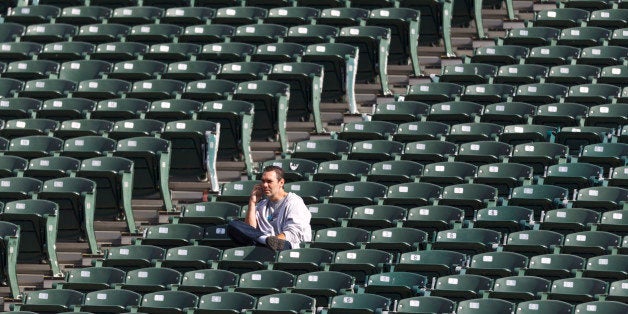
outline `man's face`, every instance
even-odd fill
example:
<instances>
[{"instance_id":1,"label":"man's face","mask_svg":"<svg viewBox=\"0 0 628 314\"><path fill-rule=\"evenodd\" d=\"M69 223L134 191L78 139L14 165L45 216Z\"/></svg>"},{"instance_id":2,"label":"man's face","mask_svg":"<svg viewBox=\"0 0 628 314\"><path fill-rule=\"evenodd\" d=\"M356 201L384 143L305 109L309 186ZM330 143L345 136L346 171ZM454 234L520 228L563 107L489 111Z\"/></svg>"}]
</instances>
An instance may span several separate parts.
<instances>
[{"instance_id":1,"label":"man's face","mask_svg":"<svg viewBox=\"0 0 628 314\"><path fill-rule=\"evenodd\" d=\"M277 180L276 171L268 171L264 172L261 179L262 183L263 192L271 201L275 201L279 199L283 195L283 191L284 179Z\"/></svg>"}]
</instances>

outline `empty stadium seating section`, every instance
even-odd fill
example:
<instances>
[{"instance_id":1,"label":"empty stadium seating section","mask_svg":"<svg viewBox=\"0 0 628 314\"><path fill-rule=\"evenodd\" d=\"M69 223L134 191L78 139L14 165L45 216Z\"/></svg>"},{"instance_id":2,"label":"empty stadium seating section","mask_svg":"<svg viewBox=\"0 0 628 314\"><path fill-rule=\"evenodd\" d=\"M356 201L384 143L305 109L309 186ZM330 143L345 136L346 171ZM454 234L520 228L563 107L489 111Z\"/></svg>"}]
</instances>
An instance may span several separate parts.
<instances>
[{"instance_id":1,"label":"empty stadium seating section","mask_svg":"<svg viewBox=\"0 0 628 314\"><path fill-rule=\"evenodd\" d=\"M628 6L624 0L490 0L19 0L0 3L0 279L5 311L17 313L382 313L628 313ZM259 182L261 169L272 164L285 169L286 190L302 196L312 215L313 241L278 253L262 246L239 247L225 235L226 223L245 216L251 186Z\"/></svg>"}]
</instances>

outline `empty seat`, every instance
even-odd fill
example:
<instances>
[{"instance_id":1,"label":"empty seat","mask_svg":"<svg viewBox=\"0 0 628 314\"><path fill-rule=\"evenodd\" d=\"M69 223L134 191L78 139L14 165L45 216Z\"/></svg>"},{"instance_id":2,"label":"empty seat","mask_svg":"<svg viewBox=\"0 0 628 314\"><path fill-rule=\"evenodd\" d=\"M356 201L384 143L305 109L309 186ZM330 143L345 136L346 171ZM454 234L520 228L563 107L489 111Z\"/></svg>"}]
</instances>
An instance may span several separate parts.
<instances>
[{"instance_id":1,"label":"empty seat","mask_svg":"<svg viewBox=\"0 0 628 314\"><path fill-rule=\"evenodd\" d=\"M351 217L347 219L348 226L357 227L369 230L377 229L396 226L398 222L404 219L406 215L406 210L402 207L390 205L369 205L365 206L359 206L354 208Z\"/></svg>"},{"instance_id":2,"label":"empty seat","mask_svg":"<svg viewBox=\"0 0 628 314\"><path fill-rule=\"evenodd\" d=\"M407 220L402 223L404 227L416 228L427 232L447 230L452 228L456 222L462 222L464 219L464 211L456 207L443 205L430 205L428 206L423 206L410 208L408 211Z\"/></svg>"},{"instance_id":3,"label":"empty seat","mask_svg":"<svg viewBox=\"0 0 628 314\"><path fill-rule=\"evenodd\" d=\"M279 270L257 270L255 271L247 272L240 275L240 278L237 286L235 289L236 292L242 292L259 297L271 294L275 294L280 292L285 288L294 286L295 276L287 272Z\"/></svg>"},{"instance_id":4,"label":"empty seat","mask_svg":"<svg viewBox=\"0 0 628 314\"><path fill-rule=\"evenodd\" d=\"M160 8L149 6L128 6L114 9L112 15L108 20L113 23L119 23L129 25L135 25L149 23L155 23L153 22L164 14L164 10Z\"/></svg>"},{"instance_id":5,"label":"empty seat","mask_svg":"<svg viewBox=\"0 0 628 314\"><path fill-rule=\"evenodd\" d=\"M553 165L548 167L543 183L565 187L569 190L569 195L573 195L575 189L579 189L598 185L599 180L603 173L603 169L600 167L595 165L582 162L583 163L570 163Z\"/></svg>"},{"instance_id":6,"label":"empty seat","mask_svg":"<svg viewBox=\"0 0 628 314\"><path fill-rule=\"evenodd\" d=\"M38 79L47 78L57 73L59 69L59 64L56 62L48 60L24 60L20 61L15 61L8 64L6 69L3 74L3 77L25 80Z\"/></svg>"},{"instance_id":7,"label":"empty seat","mask_svg":"<svg viewBox=\"0 0 628 314\"><path fill-rule=\"evenodd\" d=\"M378 199L382 198L386 195L387 187L381 184L373 182L361 182L352 182L339 184L335 186L332 194L329 198L329 201L335 203L358 205L368 205L377 203Z\"/></svg>"},{"instance_id":8,"label":"empty seat","mask_svg":"<svg viewBox=\"0 0 628 314\"><path fill-rule=\"evenodd\" d=\"M389 310L390 304L390 299L374 294L364 293L362 294L348 294L335 296L331 299L329 308L325 311L330 314L335 314L351 312L354 313L370 313Z\"/></svg>"},{"instance_id":9,"label":"empty seat","mask_svg":"<svg viewBox=\"0 0 628 314\"><path fill-rule=\"evenodd\" d=\"M231 271L237 274L242 274L249 271L261 270L267 268L268 264L276 260L276 253L268 248L261 246L246 246L244 247L237 247L224 250L222 258L217 264L217 268Z\"/></svg>"},{"instance_id":10,"label":"empty seat","mask_svg":"<svg viewBox=\"0 0 628 314\"><path fill-rule=\"evenodd\" d=\"M130 27L128 26L116 23L109 23L105 24L101 23L95 23L97 24L84 25L80 27L76 35L72 38L79 41L97 44L111 42L120 40L124 37L130 33Z\"/></svg>"},{"instance_id":11,"label":"empty seat","mask_svg":"<svg viewBox=\"0 0 628 314\"><path fill-rule=\"evenodd\" d=\"M454 206L463 209L465 212L465 217L470 218L473 216L474 211L495 203L497 198L497 189L491 186L475 183L468 183L463 184L457 184L444 187L441 199L437 200L437 204Z\"/></svg>"},{"instance_id":12,"label":"empty seat","mask_svg":"<svg viewBox=\"0 0 628 314\"><path fill-rule=\"evenodd\" d=\"M202 43L217 43L222 42L228 37L235 33L235 27L230 25L218 24L202 24L198 25L191 25L186 27L183 32L178 38L179 42ZM200 9L196 7L195 9Z\"/></svg>"},{"instance_id":13,"label":"empty seat","mask_svg":"<svg viewBox=\"0 0 628 314\"><path fill-rule=\"evenodd\" d=\"M316 309L316 300L309 296L296 293L279 293L260 297L257 303L256 308L250 312L260 314L272 312L275 313L291 313L303 311L310 311Z\"/></svg>"},{"instance_id":14,"label":"empty seat","mask_svg":"<svg viewBox=\"0 0 628 314\"><path fill-rule=\"evenodd\" d=\"M613 98L617 98L620 94L621 90L618 86L607 84L600 84L583 84L570 87L567 95L565 99L567 101L573 101L590 106L602 104L610 102Z\"/></svg>"},{"instance_id":15,"label":"empty seat","mask_svg":"<svg viewBox=\"0 0 628 314\"><path fill-rule=\"evenodd\" d=\"M527 122L528 117L534 114L536 107L530 104L522 102L501 102L497 103L486 105L483 113L481 117L481 121L503 125L528 123Z\"/></svg>"},{"instance_id":16,"label":"empty seat","mask_svg":"<svg viewBox=\"0 0 628 314\"><path fill-rule=\"evenodd\" d=\"M579 47L588 46L592 46L599 45L608 40L611 34L611 30L601 27L587 26L585 27L575 27L563 29L560 34L557 43L561 45L566 45Z\"/></svg>"},{"instance_id":17,"label":"empty seat","mask_svg":"<svg viewBox=\"0 0 628 314\"><path fill-rule=\"evenodd\" d=\"M50 99L43 102L41 109L37 112L36 116L40 119L42 118L56 120L62 122L73 119L87 118L95 107L96 103L92 100L81 98L62 98L60 99Z\"/></svg>"},{"instance_id":18,"label":"empty seat","mask_svg":"<svg viewBox=\"0 0 628 314\"><path fill-rule=\"evenodd\" d=\"M538 313L541 311L548 311L554 313L558 313L565 314L572 313L573 309L573 305L562 301L556 300L534 300L530 301L522 302L517 305L517 314L527 314Z\"/></svg>"},{"instance_id":19,"label":"empty seat","mask_svg":"<svg viewBox=\"0 0 628 314\"><path fill-rule=\"evenodd\" d=\"M90 158L106 156L108 154L114 151L116 146L116 141L112 139L96 135L92 136L86 136L67 139L64 143L62 154L64 156L70 157L82 160Z\"/></svg>"},{"instance_id":20,"label":"empty seat","mask_svg":"<svg viewBox=\"0 0 628 314\"><path fill-rule=\"evenodd\" d=\"M406 122L419 121L422 117L427 115L429 108L427 104L415 101L396 101L394 102L386 102L377 105L373 114L372 115L372 120L380 121L386 121L396 123L402 123Z\"/></svg>"},{"instance_id":21,"label":"empty seat","mask_svg":"<svg viewBox=\"0 0 628 314\"><path fill-rule=\"evenodd\" d=\"M543 168L559 163L560 159L565 157L568 152L568 148L563 145L554 143L536 142L531 143L521 144L515 146L511 157L509 157L509 162L523 163L531 165L533 168L534 174L543 174L545 169Z\"/></svg>"},{"instance_id":22,"label":"empty seat","mask_svg":"<svg viewBox=\"0 0 628 314\"><path fill-rule=\"evenodd\" d=\"M349 218L351 214L352 209L346 205L331 203L315 203L308 205L308 209L312 216L310 222L312 229L316 231L322 229L332 227L339 227L345 218Z\"/></svg>"},{"instance_id":23,"label":"empty seat","mask_svg":"<svg viewBox=\"0 0 628 314\"><path fill-rule=\"evenodd\" d=\"M627 218L621 210L611 210L603 213L599 223L596 227L596 230L608 231L622 236L626 235L627 231L628 223L625 222L626 217Z\"/></svg>"},{"instance_id":24,"label":"empty seat","mask_svg":"<svg viewBox=\"0 0 628 314\"><path fill-rule=\"evenodd\" d=\"M560 251L562 252L587 257L609 254L616 247L620 246L621 237L615 234L603 231L582 231L580 232L570 233L565 236L564 244Z\"/></svg>"},{"instance_id":25,"label":"empty seat","mask_svg":"<svg viewBox=\"0 0 628 314\"><path fill-rule=\"evenodd\" d=\"M494 163L498 163L511 154L512 148L511 146L505 143L493 141L486 141L481 140L460 144L458 152L454 160L470 163L480 167L483 165ZM448 140L452 140L449 136ZM479 175L479 168L478 173Z\"/></svg>"},{"instance_id":26,"label":"empty seat","mask_svg":"<svg viewBox=\"0 0 628 314\"><path fill-rule=\"evenodd\" d=\"M86 267L68 271L65 277L65 281L57 284L56 289L71 289L84 292L113 288L117 284L124 282L126 274L125 272L119 269L111 267Z\"/></svg>"},{"instance_id":27,"label":"empty seat","mask_svg":"<svg viewBox=\"0 0 628 314\"><path fill-rule=\"evenodd\" d=\"M298 43L304 45L321 44L330 42L337 37L339 33L339 29L334 26L322 24L308 24L306 25L301 25L293 26L289 28L285 38L285 42Z\"/></svg>"},{"instance_id":28,"label":"empty seat","mask_svg":"<svg viewBox=\"0 0 628 314\"><path fill-rule=\"evenodd\" d=\"M496 279L492 290L488 294L490 298L497 298L512 301L527 301L539 299L542 293L549 292L550 290L551 281L540 277L530 276L510 276Z\"/></svg>"},{"instance_id":29,"label":"empty seat","mask_svg":"<svg viewBox=\"0 0 628 314\"><path fill-rule=\"evenodd\" d=\"M493 230L478 228L465 228L461 229L454 229L439 231L432 246L433 249L451 250L465 253L474 254L491 251L501 240L501 234L498 232Z\"/></svg>"},{"instance_id":30,"label":"empty seat","mask_svg":"<svg viewBox=\"0 0 628 314\"><path fill-rule=\"evenodd\" d=\"M150 102L142 99L130 98L114 98L116 99L111 99L99 101L95 109L91 114L91 119L102 119L112 121L116 121L128 119L138 118L148 110Z\"/></svg>"},{"instance_id":31,"label":"empty seat","mask_svg":"<svg viewBox=\"0 0 628 314\"><path fill-rule=\"evenodd\" d=\"M625 112L628 112L628 105L619 103L620 104L607 104L592 106L585 120L585 125L590 126L598 126L616 128L620 128L622 124L627 124L628 120L623 118L627 116Z\"/></svg>"},{"instance_id":32,"label":"empty seat","mask_svg":"<svg viewBox=\"0 0 628 314\"><path fill-rule=\"evenodd\" d=\"M462 94L463 90L463 86L457 84L444 82L442 83L430 82L432 83L425 83L410 85L404 99L408 101L417 101L424 102L428 104L432 104L440 102L451 101Z\"/></svg>"},{"instance_id":33,"label":"empty seat","mask_svg":"<svg viewBox=\"0 0 628 314\"><path fill-rule=\"evenodd\" d=\"M212 19L213 23L221 24L238 25L253 24L267 16L268 11L266 9L253 6L237 7L225 7L217 9L215 15Z\"/></svg>"},{"instance_id":34,"label":"empty seat","mask_svg":"<svg viewBox=\"0 0 628 314\"><path fill-rule=\"evenodd\" d=\"M613 314L623 313L628 310L628 305L619 302L613 301L590 301L592 302L581 303L575 306L575 310L579 313L587 313L602 312L606 313Z\"/></svg>"},{"instance_id":35,"label":"empty seat","mask_svg":"<svg viewBox=\"0 0 628 314\"><path fill-rule=\"evenodd\" d=\"M134 306L139 306L141 299L141 295L133 291L121 289L106 289L102 290L94 291L86 294L82 305L80 305L80 310L87 311L91 311L96 313L103 312L120 313L129 310Z\"/></svg>"},{"instance_id":36,"label":"empty seat","mask_svg":"<svg viewBox=\"0 0 628 314\"><path fill-rule=\"evenodd\" d=\"M181 284L177 286L177 291L185 291L200 295L218 292L222 291L226 288L236 286L238 282L238 275L229 271L217 269L200 269L198 270L194 270L184 273Z\"/></svg>"},{"instance_id":37,"label":"empty seat","mask_svg":"<svg viewBox=\"0 0 628 314\"><path fill-rule=\"evenodd\" d=\"M333 187L334 186L326 182L320 181L298 181L294 182L291 182L284 185L284 189L288 192L291 192L296 194L302 198L305 204L315 203L320 202L324 199L328 197L332 194Z\"/></svg>"},{"instance_id":38,"label":"empty seat","mask_svg":"<svg viewBox=\"0 0 628 314\"><path fill-rule=\"evenodd\" d=\"M152 102L149 110L145 115L145 119L155 119L167 123L172 121L192 119L195 113L200 110L202 104L197 101L185 99L169 99L167 100L160 100Z\"/></svg>"},{"instance_id":39,"label":"empty seat","mask_svg":"<svg viewBox=\"0 0 628 314\"><path fill-rule=\"evenodd\" d=\"M318 271L306 273L299 275L296 280L294 286L295 287L289 290L294 293L298 293L308 295L316 299L316 304L323 307L328 306L332 298L347 291L351 291L354 286L354 277L342 272L328 271Z\"/></svg>"},{"instance_id":40,"label":"empty seat","mask_svg":"<svg viewBox=\"0 0 628 314\"><path fill-rule=\"evenodd\" d=\"M141 55L145 54L149 50L149 46L145 44L141 43L133 42L112 42L108 43L104 43L97 45L95 50L90 55L91 59L116 60L131 60L136 58Z\"/></svg>"},{"instance_id":41,"label":"empty seat","mask_svg":"<svg viewBox=\"0 0 628 314\"><path fill-rule=\"evenodd\" d=\"M26 159L16 156L0 156L0 177L12 177L17 176L22 174L27 167L28 162Z\"/></svg>"},{"instance_id":42,"label":"empty seat","mask_svg":"<svg viewBox=\"0 0 628 314\"><path fill-rule=\"evenodd\" d=\"M24 86L24 89L17 94L21 97L30 97L40 99L44 99L65 97L76 89L77 84L74 82L62 79L36 79L28 81Z\"/></svg>"},{"instance_id":43,"label":"empty seat","mask_svg":"<svg viewBox=\"0 0 628 314\"><path fill-rule=\"evenodd\" d=\"M175 284L179 284L181 280L181 273L175 270L167 268L149 267L137 269L127 271L125 282L119 285L120 288L142 293L149 293L159 291L169 290L170 286Z\"/></svg>"},{"instance_id":44,"label":"empty seat","mask_svg":"<svg viewBox=\"0 0 628 314\"><path fill-rule=\"evenodd\" d=\"M540 225L540 229L556 231L565 235L574 232L579 232L589 230L590 226L598 222L600 214L591 210L583 208L569 208L567 209L556 209L546 212Z\"/></svg>"},{"instance_id":45,"label":"empty seat","mask_svg":"<svg viewBox=\"0 0 628 314\"><path fill-rule=\"evenodd\" d=\"M488 64L480 63L466 63L468 64L450 65L443 67L442 73L439 77L439 82L450 82L465 85L488 83L490 78L495 75L497 71L497 67Z\"/></svg>"},{"instance_id":46,"label":"empty seat","mask_svg":"<svg viewBox=\"0 0 628 314\"><path fill-rule=\"evenodd\" d=\"M199 300L198 304L198 308L194 310L194 313L216 313L222 311L240 311L248 309L253 309L255 306L256 298L245 293L237 292L215 292L215 293L203 295Z\"/></svg>"},{"instance_id":47,"label":"empty seat","mask_svg":"<svg viewBox=\"0 0 628 314\"><path fill-rule=\"evenodd\" d=\"M170 42L184 32L181 26L171 24L167 24L146 24L138 25L131 27L129 34L125 38L130 41L135 41L147 43L165 43Z\"/></svg>"},{"instance_id":48,"label":"empty seat","mask_svg":"<svg viewBox=\"0 0 628 314\"><path fill-rule=\"evenodd\" d=\"M219 79L223 79L228 80L239 83L246 81L258 80L262 79L271 72L271 65L267 63L261 62L250 61L248 62L239 62L227 63L222 65L221 70L216 76Z\"/></svg>"},{"instance_id":49,"label":"empty seat","mask_svg":"<svg viewBox=\"0 0 628 314\"><path fill-rule=\"evenodd\" d=\"M187 245L183 246L175 247L168 249L165 259L161 261L160 266L174 269L183 272L192 269L198 269L209 268L213 262L219 260L221 254L221 250L212 247L199 245ZM185 272L182 281L185 280Z\"/></svg>"},{"instance_id":50,"label":"empty seat","mask_svg":"<svg viewBox=\"0 0 628 314\"><path fill-rule=\"evenodd\" d=\"M421 206L430 204L441 195L442 189L440 186L431 183L423 182L410 182L408 183L402 183L390 186L383 199L383 203L393 205L409 208L410 207Z\"/></svg>"},{"instance_id":51,"label":"empty seat","mask_svg":"<svg viewBox=\"0 0 628 314\"><path fill-rule=\"evenodd\" d=\"M452 124L468 122L473 122L477 116L481 115L483 110L483 106L477 103L466 101L449 101L432 104L427 120L432 121L436 121L446 123L451 125Z\"/></svg>"},{"instance_id":52,"label":"empty seat","mask_svg":"<svg viewBox=\"0 0 628 314\"><path fill-rule=\"evenodd\" d=\"M158 292L148 293L143 296L141 304L138 308L138 311L144 311L152 313L157 313L163 311L167 311L171 313L176 313L180 314L187 313L187 309L193 308L197 307L198 299L196 295L183 291L160 291Z\"/></svg>"},{"instance_id":53,"label":"empty seat","mask_svg":"<svg viewBox=\"0 0 628 314\"><path fill-rule=\"evenodd\" d=\"M512 65L506 65L500 66L493 81L497 83L516 84L525 84L536 83L547 76L548 70L546 66L534 64L514 64Z\"/></svg>"},{"instance_id":54,"label":"empty seat","mask_svg":"<svg viewBox=\"0 0 628 314\"><path fill-rule=\"evenodd\" d=\"M613 65L607 66L602 68L597 81L601 83L612 84L614 85L625 86L624 82L627 74L628 74L628 66L620 65Z\"/></svg>"},{"instance_id":55,"label":"empty seat","mask_svg":"<svg viewBox=\"0 0 628 314\"><path fill-rule=\"evenodd\" d=\"M489 290L492 286L492 279L483 276L467 274L463 274L461 275L452 275L439 277L436 283L435 289L431 291L430 296L439 296L458 301L471 299L479 297L483 291Z\"/></svg>"},{"instance_id":56,"label":"empty seat","mask_svg":"<svg viewBox=\"0 0 628 314\"><path fill-rule=\"evenodd\" d=\"M42 119L32 118L29 119L19 119L7 120L2 130L0 130L0 135L8 139L12 139L25 136L49 135L59 127L59 122L54 120L41 118Z\"/></svg>"},{"instance_id":57,"label":"empty seat","mask_svg":"<svg viewBox=\"0 0 628 314\"><path fill-rule=\"evenodd\" d=\"M622 64L626 57L626 53L628 52L628 48L623 46L596 46L592 47L587 47L583 48L577 60L577 63L594 65L603 66L618 65Z\"/></svg>"},{"instance_id":58,"label":"empty seat","mask_svg":"<svg viewBox=\"0 0 628 314\"><path fill-rule=\"evenodd\" d=\"M42 101L33 98L21 97L15 97L13 98L4 98L0 100L0 112L4 118L5 121L11 119L26 118L30 118L34 116L35 112L41 108Z\"/></svg>"},{"instance_id":59,"label":"empty seat","mask_svg":"<svg viewBox=\"0 0 628 314\"><path fill-rule=\"evenodd\" d=\"M73 306L77 306L83 303L84 294L75 290L67 289L42 289L44 290L33 291L26 294L23 304L16 305L15 309L19 311L26 311L51 312L55 313L72 310Z\"/></svg>"},{"instance_id":60,"label":"empty seat","mask_svg":"<svg viewBox=\"0 0 628 314\"><path fill-rule=\"evenodd\" d=\"M324 249L308 247L310 248L298 248L281 251L277 257L277 261L273 263L273 269L286 271L295 275L300 275L305 273L323 270L326 266L333 261L333 252Z\"/></svg>"},{"instance_id":61,"label":"empty seat","mask_svg":"<svg viewBox=\"0 0 628 314\"><path fill-rule=\"evenodd\" d=\"M475 49L474 54L471 58L471 61L477 63L488 63L497 66L520 63L520 60L524 59L529 53L529 48L517 45L504 45L500 46L493 46L479 47Z\"/></svg>"},{"instance_id":62,"label":"empty seat","mask_svg":"<svg viewBox=\"0 0 628 314\"><path fill-rule=\"evenodd\" d=\"M416 296L416 295L421 293L420 291L425 288L428 280L425 276L419 274L407 272L384 272L384 273L369 275L364 292L371 293L386 297L395 300Z\"/></svg>"},{"instance_id":63,"label":"empty seat","mask_svg":"<svg viewBox=\"0 0 628 314\"><path fill-rule=\"evenodd\" d=\"M408 122L399 124L397 130L393 136L394 140L402 142L408 142L428 140L439 140L450 132L450 125L441 122L433 121L416 121L414 122Z\"/></svg>"},{"instance_id":64,"label":"empty seat","mask_svg":"<svg viewBox=\"0 0 628 314\"><path fill-rule=\"evenodd\" d=\"M189 82L182 93L182 98L200 101L205 100L225 100L234 94L237 87L237 83L227 80L207 79L200 80Z\"/></svg>"},{"instance_id":65,"label":"empty seat","mask_svg":"<svg viewBox=\"0 0 628 314\"><path fill-rule=\"evenodd\" d=\"M598 165L604 167L604 174L608 175L611 168L618 167L626 165L626 161L625 157L628 152L628 144L622 143L600 143L598 144L591 144L583 147L580 157L578 157L578 162L586 162Z\"/></svg>"},{"instance_id":66,"label":"empty seat","mask_svg":"<svg viewBox=\"0 0 628 314\"><path fill-rule=\"evenodd\" d=\"M564 207L569 193L564 187L549 185L532 185L516 187L512 190L511 196L508 202L509 205L515 205L529 208L535 211L535 218L541 217L540 216L541 211L545 211Z\"/></svg>"},{"instance_id":67,"label":"empty seat","mask_svg":"<svg viewBox=\"0 0 628 314\"><path fill-rule=\"evenodd\" d=\"M176 224L164 224L147 227L141 240L142 245L143 244L160 246L168 249L174 247L184 245L190 245L194 244L195 240L201 239L203 237L204 229L200 226L189 224L178 223Z\"/></svg>"},{"instance_id":68,"label":"empty seat","mask_svg":"<svg viewBox=\"0 0 628 314\"><path fill-rule=\"evenodd\" d=\"M589 278L567 278L555 280L552 284L551 291L548 295L548 299L562 300L571 303L580 303L583 301L592 301L597 299L597 295L603 294L607 292L608 284L605 282L597 279Z\"/></svg>"},{"instance_id":69,"label":"empty seat","mask_svg":"<svg viewBox=\"0 0 628 314\"><path fill-rule=\"evenodd\" d=\"M112 10L108 8L94 5L92 6L74 6L64 7L61 11L59 16L55 20L56 22L72 24L73 25L81 25L97 23L102 22L102 20L111 16Z\"/></svg>"},{"instance_id":70,"label":"empty seat","mask_svg":"<svg viewBox=\"0 0 628 314\"><path fill-rule=\"evenodd\" d=\"M457 313L461 314L472 313L483 313L486 311L491 311L507 313L514 313L515 304L504 300L496 299L476 299L466 300L459 302L458 306Z\"/></svg>"},{"instance_id":71,"label":"empty seat","mask_svg":"<svg viewBox=\"0 0 628 314\"><path fill-rule=\"evenodd\" d=\"M387 161L383 161L375 163L371 166L369 171L366 176L367 180L381 183L388 186L400 183L412 182L419 178L423 170L423 166L416 162L408 160L391 160Z\"/></svg>"},{"instance_id":72,"label":"empty seat","mask_svg":"<svg viewBox=\"0 0 628 314\"><path fill-rule=\"evenodd\" d=\"M483 253L472 256L470 265L466 269L466 274L476 274L492 278L499 278L516 275L520 269L527 267L528 259L523 255L511 252L486 252L488 253Z\"/></svg>"},{"instance_id":73,"label":"empty seat","mask_svg":"<svg viewBox=\"0 0 628 314\"><path fill-rule=\"evenodd\" d=\"M30 42L7 42L0 45L0 60L14 61L19 60L24 60L31 59L35 55L39 54L43 50L43 45L38 43Z\"/></svg>"},{"instance_id":74,"label":"empty seat","mask_svg":"<svg viewBox=\"0 0 628 314\"><path fill-rule=\"evenodd\" d=\"M585 265L585 259L578 256L567 254L544 254L530 257L529 267L525 271L525 275L541 276L544 278L551 279L573 277L576 270L584 269Z\"/></svg>"},{"instance_id":75,"label":"empty seat","mask_svg":"<svg viewBox=\"0 0 628 314\"><path fill-rule=\"evenodd\" d=\"M391 134L395 132L397 125L393 123L385 121L362 121L358 122L350 122L343 124L342 130L337 133L337 138L343 140L353 142L358 140L381 139L387 139Z\"/></svg>"},{"instance_id":76,"label":"empty seat","mask_svg":"<svg viewBox=\"0 0 628 314\"><path fill-rule=\"evenodd\" d=\"M349 154L349 158L364 161L370 164L384 160L390 160L394 159L402 153L404 147L403 143L383 139L381 140L368 140L356 142L352 145L351 153Z\"/></svg>"},{"instance_id":77,"label":"empty seat","mask_svg":"<svg viewBox=\"0 0 628 314\"><path fill-rule=\"evenodd\" d=\"M601 279L607 281L619 280L626 277L626 272L622 265L625 265L628 257L625 255L617 254L615 255L604 255L591 257L587 260L586 269L582 273L584 277L591 277Z\"/></svg>"},{"instance_id":78,"label":"empty seat","mask_svg":"<svg viewBox=\"0 0 628 314\"><path fill-rule=\"evenodd\" d=\"M216 201L212 202L202 202L182 205L180 217L175 217L175 223L184 223L193 224L201 226L216 225L226 224L230 220L235 219L240 216L241 206L233 203Z\"/></svg>"},{"instance_id":79,"label":"empty seat","mask_svg":"<svg viewBox=\"0 0 628 314\"><path fill-rule=\"evenodd\" d=\"M473 183L480 183L493 186L497 189L498 195L503 196L510 195L513 188L521 186L528 182L531 182L533 175L533 168L527 165L518 163L498 163L500 162L482 165L478 168L477 177L473 179Z\"/></svg>"},{"instance_id":80,"label":"empty seat","mask_svg":"<svg viewBox=\"0 0 628 314\"><path fill-rule=\"evenodd\" d=\"M552 66L546 79L545 82L556 83L571 86L579 84L583 84L590 83L594 79L598 78L600 71L599 67L581 64L563 65Z\"/></svg>"},{"instance_id":81,"label":"empty seat","mask_svg":"<svg viewBox=\"0 0 628 314\"><path fill-rule=\"evenodd\" d=\"M626 290L628 290L627 284L628 280L617 280L619 281L615 281L610 284L608 296L607 295L606 300L608 300L624 302L628 299L628 294Z\"/></svg>"},{"instance_id":82,"label":"empty seat","mask_svg":"<svg viewBox=\"0 0 628 314\"><path fill-rule=\"evenodd\" d=\"M279 38L285 37L288 31L287 27L281 25L271 24L250 24L246 25L237 26L235 34L231 38L233 41L249 43L250 44L264 44L277 42Z\"/></svg>"},{"instance_id":83,"label":"empty seat","mask_svg":"<svg viewBox=\"0 0 628 314\"><path fill-rule=\"evenodd\" d=\"M360 244L368 242L370 236L369 232L363 229L351 227L334 227L317 230L310 247L327 249L329 250L338 251L358 248Z\"/></svg>"},{"instance_id":84,"label":"empty seat","mask_svg":"<svg viewBox=\"0 0 628 314\"><path fill-rule=\"evenodd\" d=\"M468 163L451 161L453 162L439 162L426 164L420 179L421 182L431 183L443 186L465 183L469 181L469 179L475 176L477 171L477 166Z\"/></svg>"},{"instance_id":85,"label":"empty seat","mask_svg":"<svg viewBox=\"0 0 628 314\"><path fill-rule=\"evenodd\" d=\"M107 76L108 78L112 78L132 81L139 80L153 79L164 72L166 68L166 64L158 61L150 60L132 60L128 61L117 62L113 67L111 72Z\"/></svg>"},{"instance_id":86,"label":"empty seat","mask_svg":"<svg viewBox=\"0 0 628 314\"><path fill-rule=\"evenodd\" d=\"M585 10L574 8L558 8L554 9L542 10L536 13L534 20L534 26L544 26L562 28L581 26L579 25L587 21L589 17L589 12Z\"/></svg>"},{"instance_id":87,"label":"empty seat","mask_svg":"<svg viewBox=\"0 0 628 314\"><path fill-rule=\"evenodd\" d=\"M97 261L96 265L103 266L115 267L126 271L154 266L156 262L165 258L166 254L166 250L160 247L149 245L123 245L125 246L112 247L106 250L102 260Z\"/></svg>"},{"instance_id":88,"label":"empty seat","mask_svg":"<svg viewBox=\"0 0 628 314\"><path fill-rule=\"evenodd\" d=\"M433 296L418 296L415 297L400 299L397 304L395 313L420 313L425 312L442 313L446 313L453 312L455 308L456 303L446 298Z\"/></svg>"},{"instance_id":89,"label":"empty seat","mask_svg":"<svg viewBox=\"0 0 628 314\"><path fill-rule=\"evenodd\" d=\"M50 22L50 20L57 17L61 11L59 7L51 5L23 5L21 6L17 6L13 8L8 13L5 18L6 22L25 24L30 24L43 23Z\"/></svg>"},{"instance_id":90,"label":"empty seat","mask_svg":"<svg viewBox=\"0 0 628 314\"><path fill-rule=\"evenodd\" d=\"M533 212L527 208L516 206L495 206L481 209L476 212L475 220L473 226L476 227L491 229L505 233L519 231L530 228L529 223L532 219Z\"/></svg>"},{"instance_id":91,"label":"empty seat","mask_svg":"<svg viewBox=\"0 0 628 314\"><path fill-rule=\"evenodd\" d=\"M507 236L505 245L503 245L503 250L521 253L527 256L536 255L553 252L556 247L562 245L564 237L562 234L553 231L545 230L525 230L511 233ZM532 261L530 261L530 265L532 265Z\"/></svg>"},{"instance_id":92,"label":"empty seat","mask_svg":"<svg viewBox=\"0 0 628 314\"><path fill-rule=\"evenodd\" d=\"M282 7L278 7L270 8L267 15L264 19L264 23L265 22L287 26L289 27L298 25L309 24L314 20L320 15L320 11L316 8L304 7L296 7L284 6Z\"/></svg>"},{"instance_id":93,"label":"empty seat","mask_svg":"<svg viewBox=\"0 0 628 314\"><path fill-rule=\"evenodd\" d=\"M33 135L31 136L25 136L12 139L6 152L9 155L13 155L25 158L35 158L49 156L56 152L60 152L62 150L63 140L58 138L45 135Z\"/></svg>"}]
</instances>

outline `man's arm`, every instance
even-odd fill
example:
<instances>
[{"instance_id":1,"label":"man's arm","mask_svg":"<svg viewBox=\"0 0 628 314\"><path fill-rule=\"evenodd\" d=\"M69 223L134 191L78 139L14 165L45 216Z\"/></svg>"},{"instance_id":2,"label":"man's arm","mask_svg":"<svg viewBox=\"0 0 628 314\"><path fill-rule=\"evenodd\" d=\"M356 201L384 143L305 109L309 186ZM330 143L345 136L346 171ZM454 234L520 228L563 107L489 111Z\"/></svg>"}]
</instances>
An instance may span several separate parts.
<instances>
[{"instance_id":1,"label":"man's arm","mask_svg":"<svg viewBox=\"0 0 628 314\"><path fill-rule=\"evenodd\" d=\"M256 203L261 200L262 192L262 188L259 184L255 185L250 195L248 207L244 222L254 228L257 228Z\"/></svg>"}]
</instances>

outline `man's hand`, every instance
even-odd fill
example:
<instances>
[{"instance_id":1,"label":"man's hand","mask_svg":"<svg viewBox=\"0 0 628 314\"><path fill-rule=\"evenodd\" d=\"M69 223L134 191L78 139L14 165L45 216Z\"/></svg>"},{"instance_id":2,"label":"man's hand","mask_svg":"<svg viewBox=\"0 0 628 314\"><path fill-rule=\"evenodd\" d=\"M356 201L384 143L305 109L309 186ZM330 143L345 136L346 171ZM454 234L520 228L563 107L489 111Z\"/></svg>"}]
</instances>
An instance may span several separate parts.
<instances>
[{"instance_id":1,"label":"man's hand","mask_svg":"<svg viewBox=\"0 0 628 314\"><path fill-rule=\"evenodd\" d=\"M259 184L258 184L254 186L251 192L249 203L251 203L255 204L261 200L262 198L263 193L263 189L261 185Z\"/></svg>"}]
</instances>

